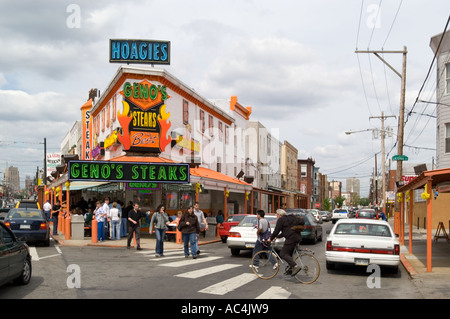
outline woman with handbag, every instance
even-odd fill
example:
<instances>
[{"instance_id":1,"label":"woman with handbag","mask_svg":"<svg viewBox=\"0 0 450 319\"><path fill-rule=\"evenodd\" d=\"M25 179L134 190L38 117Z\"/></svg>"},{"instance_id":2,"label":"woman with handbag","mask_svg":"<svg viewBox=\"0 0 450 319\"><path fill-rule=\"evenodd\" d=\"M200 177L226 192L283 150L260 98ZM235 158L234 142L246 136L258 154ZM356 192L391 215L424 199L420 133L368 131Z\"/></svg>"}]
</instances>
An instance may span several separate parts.
<instances>
[{"instance_id":1,"label":"woman with handbag","mask_svg":"<svg viewBox=\"0 0 450 319\"><path fill-rule=\"evenodd\" d=\"M184 245L184 250L185 258L189 258L189 245L190 243L192 256L195 260L197 258L198 246L198 236L200 232L200 226L197 217L194 213L194 210L192 206L190 206L185 214L181 218L178 224L178 230L182 232L182 237Z\"/></svg>"}]
</instances>

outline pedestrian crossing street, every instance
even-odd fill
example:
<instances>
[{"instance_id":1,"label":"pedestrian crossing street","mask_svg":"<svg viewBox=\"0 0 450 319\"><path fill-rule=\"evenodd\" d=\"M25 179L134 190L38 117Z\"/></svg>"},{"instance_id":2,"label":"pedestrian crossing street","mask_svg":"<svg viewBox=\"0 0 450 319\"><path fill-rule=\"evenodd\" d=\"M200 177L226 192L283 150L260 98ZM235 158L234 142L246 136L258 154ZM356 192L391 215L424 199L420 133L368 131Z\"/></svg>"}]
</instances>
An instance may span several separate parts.
<instances>
[{"instance_id":1,"label":"pedestrian crossing street","mask_svg":"<svg viewBox=\"0 0 450 319\"><path fill-rule=\"evenodd\" d=\"M256 280L260 280L246 264L224 263L213 266L208 265L209 262L215 261L219 261L225 257L209 255L208 251L202 250L199 258L195 259L189 258L185 258L183 249L165 250L164 257L156 258L153 250L146 250L135 253L147 258L149 262L156 266L161 267L177 268L192 269L194 265L196 269L174 275L176 277L191 279L198 279L207 276L209 276L233 269L243 268L240 274L218 282L212 285L205 287L197 292L217 296L234 297L230 293L237 289L246 285ZM257 299L285 299L290 297L291 293L282 287L276 286L272 286L262 293L254 298Z\"/></svg>"}]
</instances>

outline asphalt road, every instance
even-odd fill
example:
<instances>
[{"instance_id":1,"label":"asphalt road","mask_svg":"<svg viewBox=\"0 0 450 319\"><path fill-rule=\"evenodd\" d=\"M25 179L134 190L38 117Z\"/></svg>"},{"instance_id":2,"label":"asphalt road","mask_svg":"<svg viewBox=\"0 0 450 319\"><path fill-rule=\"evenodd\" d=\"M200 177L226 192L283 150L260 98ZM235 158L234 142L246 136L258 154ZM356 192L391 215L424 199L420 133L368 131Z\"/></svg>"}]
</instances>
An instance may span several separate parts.
<instances>
[{"instance_id":1,"label":"asphalt road","mask_svg":"<svg viewBox=\"0 0 450 319\"><path fill-rule=\"evenodd\" d=\"M182 250L166 251L166 257L156 258L151 250L137 251L133 249L89 247L58 247L53 241L49 247L32 247L33 259L33 274L31 282L26 286L17 286L10 284L0 287L0 299L145 299L184 300L188 299L213 300L253 300L257 298L272 299L356 299L414 299L422 297L402 266L397 274L381 271L380 276L365 268L351 267L339 267L332 271L326 271L324 253L326 238L325 231L331 228L331 223L323 223L324 233L323 241L313 245L304 245L314 250L321 265L321 275L315 283L308 285L300 284L290 277L280 274L270 280L258 279L249 268L251 252L241 252L240 256L232 256L225 243L217 243L201 246L201 256L197 259L185 259Z\"/></svg>"}]
</instances>

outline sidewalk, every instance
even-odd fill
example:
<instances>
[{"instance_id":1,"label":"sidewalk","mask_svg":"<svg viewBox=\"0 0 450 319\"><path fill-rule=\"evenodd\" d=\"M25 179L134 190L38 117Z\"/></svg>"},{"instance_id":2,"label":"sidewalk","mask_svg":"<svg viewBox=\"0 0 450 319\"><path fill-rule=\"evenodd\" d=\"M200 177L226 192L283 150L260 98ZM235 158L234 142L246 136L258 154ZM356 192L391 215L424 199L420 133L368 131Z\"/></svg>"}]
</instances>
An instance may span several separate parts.
<instances>
[{"instance_id":1,"label":"sidewalk","mask_svg":"<svg viewBox=\"0 0 450 319\"><path fill-rule=\"evenodd\" d=\"M100 247L121 248L126 248L127 244L127 237L124 237L119 240L107 240L95 243L92 243L91 237L87 237L83 240L65 239L65 235L60 233L57 235L52 235L52 229L51 231L51 236L59 245L64 246L93 246ZM141 248L145 249L154 250L156 243L156 239L154 234L150 235L147 233L141 233L140 244ZM207 244L215 242L219 242L222 240L220 238L212 237L206 237L200 236L198 244L201 245ZM164 249L180 249L184 247L183 244L178 244L173 241L169 241L165 240L164 243ZM137 249L132 239L131 246L132 249Z\"/></svg>"},{"instance_id":2,"label":"sidewalk","mask_svg":"<svg viewBox=\"0 0 450 319\"><path fill-rule=\"evenodd\" d=\"M434 236L436 229L432 229L432 271L428 273L426 268L427 260L427 230L413 225L412 232L412 253L409 252L409 225L405 223L405 243L400 248L400 255L402 264L407 271L415 285L422 294L425 299L436 298L450 298L450 244L446 240L441 238L434 242ZM393 228L393 218L392 218L389 222Z\"/></svg>"}]
</instances>

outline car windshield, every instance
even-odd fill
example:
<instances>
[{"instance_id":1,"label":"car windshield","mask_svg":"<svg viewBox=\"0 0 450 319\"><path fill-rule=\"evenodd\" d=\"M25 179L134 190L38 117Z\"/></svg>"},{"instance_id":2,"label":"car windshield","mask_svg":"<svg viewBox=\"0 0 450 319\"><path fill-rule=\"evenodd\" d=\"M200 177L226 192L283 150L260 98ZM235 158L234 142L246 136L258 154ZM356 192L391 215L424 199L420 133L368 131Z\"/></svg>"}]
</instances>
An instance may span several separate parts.
<instances>
[{"instance_id":1,"label":"car windshield","mask_svg":"<svg viewBox=\"0 0 450 319\"><path fill-rule=\"evenodd\" d=\"M42 219L43 217L42 212L39 210L29 210L17 209L13 209L9 211L7 218L12 219L25 219L23 218L30 219Z\"/></svg>"},{"instance_id":2,"label":"car windshield","mask_svg":"<svg viewBox=\"0 0 450 319\"><path fill-rule=\"evenodd\" d=\"M342 210L337 209L333 211L335 212L333 213L347 213L347 210Z\"/></svg>"},{"instance_id":3,"label":"car windshield","mask_svg":"<svg viewBox=\"0 0 450 319\"><path fill-rule=\"evenodd\" d=\"M226 222L239 222L246 216L244 215L231 215L227 218Z\"/></svg>"},{"instance_id":4,"label":"car windshield","mask_svg":"<svg viewBox=\"0 0 450 319\"><path fill-rule=\"evenodd\" d=\"M392 237L391 231L387 225L381 225L366 223L344 223L336 225L335 235L358 235L369 236L388 237Z\"/></svg>"}]
</instances>

